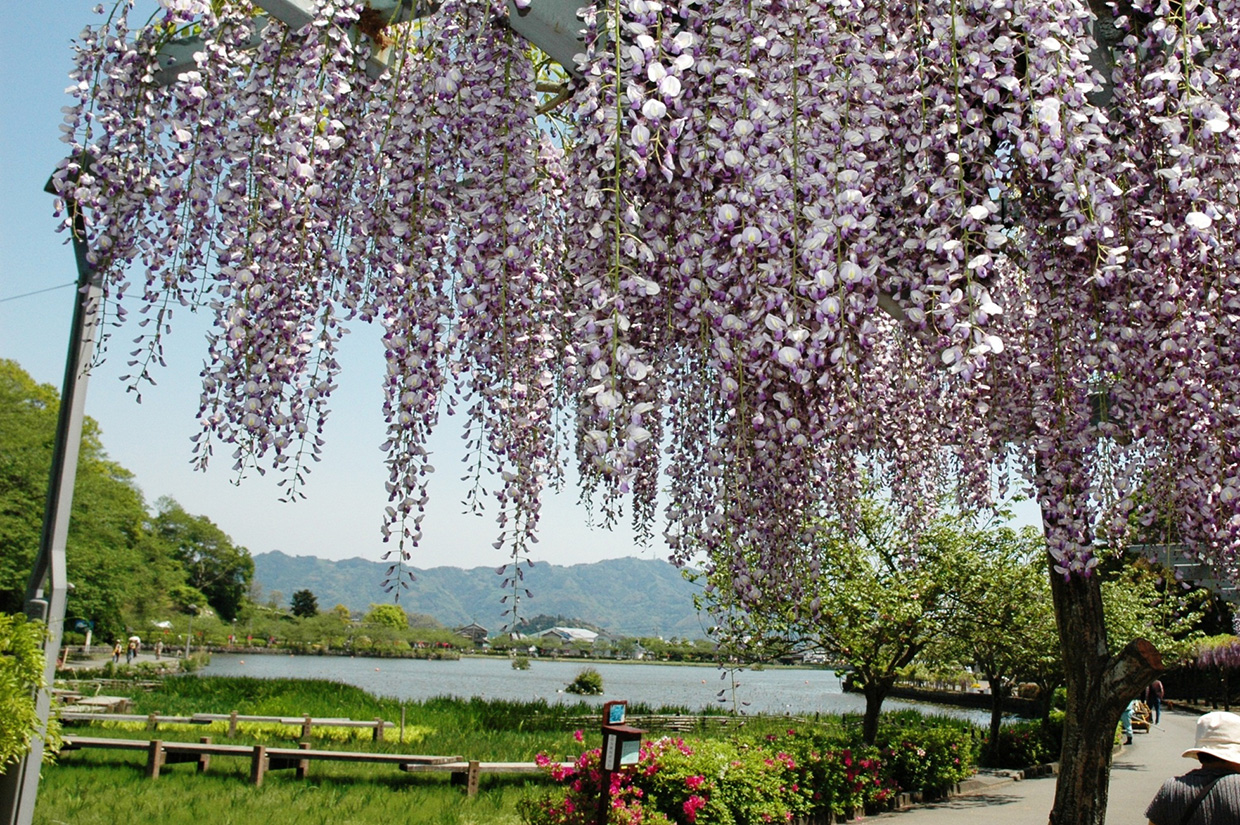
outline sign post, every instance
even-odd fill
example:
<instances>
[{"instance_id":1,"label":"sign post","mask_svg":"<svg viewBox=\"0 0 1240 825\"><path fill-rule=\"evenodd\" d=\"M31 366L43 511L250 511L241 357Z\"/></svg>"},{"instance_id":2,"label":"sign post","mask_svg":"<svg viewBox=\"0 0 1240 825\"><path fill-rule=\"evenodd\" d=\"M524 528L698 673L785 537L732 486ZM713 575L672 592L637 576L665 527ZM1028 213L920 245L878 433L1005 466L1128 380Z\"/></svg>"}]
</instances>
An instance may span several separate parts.
<instances>
[{"instance_id":1,"label":"sign post","mask_svg":"<svg viewBox=\"0 0 1240 825\"><path fill-rule=\"evenodd\" d=\"M599 825L605 825L611 802L611 786L612 774L636 765L639 761L642 734L646 731L626 725L627 701L611 701L603 704L603 720L602 729L603 743L600 760L602 788L600 792L599 815Z\"/></svg>"}]
</instances>

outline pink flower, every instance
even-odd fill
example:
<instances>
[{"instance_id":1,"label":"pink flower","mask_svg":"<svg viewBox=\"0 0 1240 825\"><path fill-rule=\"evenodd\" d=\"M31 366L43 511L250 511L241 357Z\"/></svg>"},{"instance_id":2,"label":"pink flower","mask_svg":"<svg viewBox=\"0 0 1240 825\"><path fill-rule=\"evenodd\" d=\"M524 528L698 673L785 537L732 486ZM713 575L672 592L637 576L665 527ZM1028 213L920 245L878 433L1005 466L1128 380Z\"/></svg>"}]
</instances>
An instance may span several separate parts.
<instances>
[{"instance_id":1,"label":"pink flower","mask_svg":"<svg viewBox=\"0 0 1240 825\"><path fill-rule=\"evenodd\" d=\"M701 787L705 780L704 776L694 775L686 778L686 785L692 790L696 790Z\"/></svg>"},{"instance_id":2,"label":"pink flower","mask_svg":"<svg viewBox=\"0 0 1240 825\"><path fill-rule=\"evenodd\" d=\"M687 818L690 823L696 822L698 811L702 809L706 804L707 800L701 796L695 794L691 796L683 804L683 809Z\"/></svg>"},{"instance_id":3,"label":"pink flower","mask_svg":"<svg viewBox=\"0 0 1240 825\"><path fill-rule=\"evenodd\" d=\"M575 730L573 735L575 740L580 743L584 741L583 730L579 729Z\"/></svg>"}]
</instances>

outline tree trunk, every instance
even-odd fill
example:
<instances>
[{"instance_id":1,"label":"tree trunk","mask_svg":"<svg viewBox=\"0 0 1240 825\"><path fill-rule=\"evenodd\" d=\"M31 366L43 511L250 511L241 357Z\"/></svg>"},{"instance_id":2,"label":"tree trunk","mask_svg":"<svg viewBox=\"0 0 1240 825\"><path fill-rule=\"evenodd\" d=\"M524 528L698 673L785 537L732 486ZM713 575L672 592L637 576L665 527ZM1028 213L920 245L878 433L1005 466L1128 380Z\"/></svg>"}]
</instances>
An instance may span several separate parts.
<instances>
[{"instance_id":1,"label":"tree trunk","mask_svg":"<svg viewBox=\"0 0 1240 825\"><path fill-rule=\"evenodd\" d=\"M1001 751L1000 736L1003 708L1002 710L1003 700L1006 694L1006 689L1002 682L1002 678L990 673L986 673L987 679L991 694L990 743L991 757L995 765L1000 764Z\"/></svg>"},{"instance_id":2,"label":"tree trunk","mask_svg":"<svg viewBox=\"0 0 1240 825\"><path fill-rule=\"evenodd\" d=\"M863 686L863 690L866 701L866 707L863 719L863 739L866 745L873 745L876 740L879 717L884 699L894 684L894 678L881 678L876 680L867 680Z\"/></svg>"},{"instance_id":3,"label":"tree trunk","mask_svg":"<svg viewBox=\"0 0 1240 825\"><path fill-rule=\"evenodd\" d=\"M1050 825L1103 825L1107 803L1109 775L1115 731L1122 711L1163 669L1160 653L1145 639L1132 640L1116 657L1108 656L1099 577L1096 573L1086 578L1074 576L1067 581L1051 567L1051 586L1066 677L1067 698L1063 746L1053 809L1050 815Z\"/></svg>"}]
</instances>

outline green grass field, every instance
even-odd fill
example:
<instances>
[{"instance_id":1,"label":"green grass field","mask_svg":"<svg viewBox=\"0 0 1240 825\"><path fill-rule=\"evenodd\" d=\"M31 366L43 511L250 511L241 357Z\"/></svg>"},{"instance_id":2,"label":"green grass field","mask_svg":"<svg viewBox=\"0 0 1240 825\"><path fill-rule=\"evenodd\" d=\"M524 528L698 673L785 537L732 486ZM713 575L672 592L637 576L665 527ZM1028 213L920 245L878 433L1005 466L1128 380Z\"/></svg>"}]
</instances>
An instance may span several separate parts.
<instances>
[{"instance_id":1,"label":"green grass field","mask_svg":"<svg viewBox=\"0 0 1240 825\"><path fill-rule=\"evenodd\" d=\"M469 798L443 774L409 775L392 765L365 765L312 761L309 780L297 780L291 771L269 772L262 787L249 785L249 759L213 756L209 773L198 775L193 764L166 765L157 781L145 778L145 754L120 751L87 750L63 753L56 764L45 767L34 821L40 825L145 825L150 822L171 825L298 825L407 822L458 825L517 823L516 801L553 787L543 776L483 776L479 795ZM342 717L398 722L405 711L405 741L398 741L399 730L389 730L383 743L370 742L370 731L316 728L314 748L450 755L486 761L529 761L540 752L568 760L598 743L597 724L584 729L585 745L574 739L575 718L597 716L597 709L587 704L568 705L441 698L403 703L329 681L183 677L170 679L153 693L134 692L132 712L177 715L238 712L243 715ZM294 747L301 732L297 726L241 725L236 739L226 739L226 722L212 725L161 725L158 736L169 741L195 741L208 734L217 742ZM95 724L64 729L69 734L148 739L153 735L143 724ZM630 712L688 713L685 708L632 708ZM787 724L777 720L749 722L750 729Z\"/></svg>"}]
</instances>

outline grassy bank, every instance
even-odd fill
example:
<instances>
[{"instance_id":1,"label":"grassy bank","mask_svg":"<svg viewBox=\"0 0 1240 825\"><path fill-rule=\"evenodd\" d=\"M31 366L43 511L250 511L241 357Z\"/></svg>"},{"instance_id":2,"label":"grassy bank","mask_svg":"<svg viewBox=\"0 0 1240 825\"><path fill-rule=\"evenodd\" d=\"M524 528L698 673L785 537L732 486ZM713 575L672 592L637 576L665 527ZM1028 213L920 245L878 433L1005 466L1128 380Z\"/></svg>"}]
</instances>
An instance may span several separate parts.
<instances>
[{"instance_id":1,"label":"grassy bank","mask_svg":"<svg viewBox=\"0 0 1240 825\"><path fill-rule=\"evenodd\" d=\"M90 750L62 754L58 764L45 768L35 823L86 825L123 822L210 825L229 823L292 825L405 822L459 824L518 823L520 801L544 796L556 786L544 776L484 776L480 794L469 799L443 775L405 775L393 767L312 762L309 780L297 780L290 771L270 774L261 789L248 784L248 759L215 757L207 774L196 774L192 765L171 765L157 781L144 778L145 754ZM351 686L316 680L181 677L168 679L152 692L133 691L134 712L176 715L238 712L243 715L379 718L398 723L404 710L404 742L393 729L384 743L371 743L368 731L358 735L342 729L316 728L314 747L461 756L482 761L531 761L538 753L569 761L599 742L597 723L582 725L581 717L597 718L597 708L585 703L573 705L438 698L414 703L378 697ZM297 726L241 725L235 743L293 747L301 731ZM160 725L160 739L194 741L203 734L226 742L224 726ZM142 739L152 738L141 724L103 726L96 723L87 728L68 727L65 732ZM784 734L788 719L755 717L745 720L740 734L751 739ZM850 736L857 719L829 717L812 725L825 735ZM685 736L696 740L736 737L737 728L712 725ZM630 713L688 714L688 709L632 707ZM574 733L583 726L584 745Z\"/></svg>"}]
</instances>

